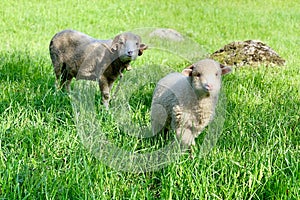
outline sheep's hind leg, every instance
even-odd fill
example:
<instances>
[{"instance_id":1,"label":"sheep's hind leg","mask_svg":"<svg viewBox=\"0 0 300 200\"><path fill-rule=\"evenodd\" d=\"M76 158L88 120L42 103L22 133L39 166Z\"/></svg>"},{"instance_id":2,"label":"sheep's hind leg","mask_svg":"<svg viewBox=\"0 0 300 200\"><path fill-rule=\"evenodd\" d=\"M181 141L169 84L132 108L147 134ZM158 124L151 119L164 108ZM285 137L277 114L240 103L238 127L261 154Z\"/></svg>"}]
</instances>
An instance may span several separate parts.
<instances>
[{"instance_id":1,"label":"sheep's hind leg","mask_svg":"<svg viewBox=\"0 0 300 200\"><path fill-rule=\"evenodd\" d=\"M58 89L59 91L60 87L61 73L58 74L57 72L56 74L55 87L57 91Z\"/></svg>"},{"instance_id":2,"label":"sheep's hind leg","mask_svg":"<svg viewBox=\"0 0 300 200\"><path fill-rule=\"evenodd\" d=\"M60 63L54 62L53 62L55 77L56 75L55 86L56 90L59 90L60 88L60 82L62 74L61 67Z\"/></svg>"},{"instance_id":3,"label":"sheep's hind leg","mask_svg":"<svg viewBox=\"0 0 300 200\"><path fill-rule=\"evenodd\" d=\"M60 81L60 87L63 87L65 91L69 92L70 90L70 84L73 77L73 75L66 69L66 65L64 64L63 63L62 69L62 73Z\"/></svg>"},{"instance_id":4,"label":"sheep's hind leg","mask_svg":"<svg viewBox=\"0 0 300 200\"><path fill-rule=\"evenodd\" d=\"M67 70L64 68L62 69L62 73L60 81L60 88L62 88L62 87L66 89L67 89L66 86L66 85L68 74Z\"/></svg>"}]
</instances>

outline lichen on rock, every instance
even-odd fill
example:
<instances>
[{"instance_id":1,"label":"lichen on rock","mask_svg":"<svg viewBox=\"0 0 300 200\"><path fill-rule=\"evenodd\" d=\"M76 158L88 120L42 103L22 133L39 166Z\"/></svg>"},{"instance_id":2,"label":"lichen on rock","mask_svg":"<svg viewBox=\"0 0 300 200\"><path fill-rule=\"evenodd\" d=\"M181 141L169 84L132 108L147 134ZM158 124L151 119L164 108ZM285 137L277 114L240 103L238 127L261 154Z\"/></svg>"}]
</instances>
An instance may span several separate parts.
<instances>
[{"instance_id":1,"label":"lichen on rock","mask_svg":"<svg viewBox=\"0 0 300 200\"><path fill-rule=\"evenodd\" d=\"M231 66L235 65L239 67L242 66L259 66L263 65L268 66L282 66L285 64L285 60L279 56L279 54L275 52L272 48L268 46L264 43L260 41L254 40L249 40L245 41L236 41L228 44L219 50L216 51L209 57L223 64Z\"/></svg>"}]
</instances>

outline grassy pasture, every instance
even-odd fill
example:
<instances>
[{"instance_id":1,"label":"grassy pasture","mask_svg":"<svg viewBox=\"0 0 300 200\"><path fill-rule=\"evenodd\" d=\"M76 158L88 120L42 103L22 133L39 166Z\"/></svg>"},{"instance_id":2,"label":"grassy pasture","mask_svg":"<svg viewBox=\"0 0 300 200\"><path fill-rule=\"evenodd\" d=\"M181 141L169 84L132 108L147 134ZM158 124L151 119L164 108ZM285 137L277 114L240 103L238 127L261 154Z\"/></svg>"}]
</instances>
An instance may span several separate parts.
<instances>
[{"instance_id":1,"label":"grassy pasture","mask_svg":"<svg viewBox=\"0 0 300 200\"><path fill-rule=\"evenodd\" d=\"M68 1L15 1L1 0L0 5L0 39L0 199L200 199L300 199L300 193L300 59L298 51L300 42L300 23L299 2L295 1L180 1ZM110 38L121 32L145 27L163 27L172 28L186 35L210 53L235 40L259 39L265 42L287 60L286 66L269 68L263 66L256 68L245 67L236 69L230 74L223 77L223 85L227 100L225 123L217 143L208 155L191 160L186 156L158 171L142 173L132 173L115 170L99 160L84 147L77 133L70 99L68 95L55 91L53 74L48 49L49 41L56 32L69 28L79 30L97 38ZM137 69L147 64L167 66L178 72L187 65L186 61L170 53L149 50L131 65ZM148 123L152 90L155 88L153 83L137 93L130 102L137 116L132 116L136 123ZM106 121L101 124L118 146L130 149L140 144L140 140L118 133L117 125L100 109L99 118L104 117ZM200 153L201 138L198 138L195 155ZM127 72L125 76L134 72Z\"/></svg>"}]
</instances>

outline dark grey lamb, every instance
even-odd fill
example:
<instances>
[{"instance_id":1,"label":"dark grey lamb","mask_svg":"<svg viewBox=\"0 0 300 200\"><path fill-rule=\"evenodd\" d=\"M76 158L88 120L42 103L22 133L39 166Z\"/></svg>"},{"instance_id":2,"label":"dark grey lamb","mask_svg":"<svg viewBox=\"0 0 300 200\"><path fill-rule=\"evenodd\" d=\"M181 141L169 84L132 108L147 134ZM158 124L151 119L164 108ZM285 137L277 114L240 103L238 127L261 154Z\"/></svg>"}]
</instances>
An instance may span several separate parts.
<instances>
[{"instance_id":1,"label":"dark grey lamb","mask_svg":"<svg viewBox=\"0 0 300 200\"><path fill-rule=\"evenodd\" d=\"M114 37L114 40L99 40L77 31L73 30L65 30L55 34L51 41L49 46L50 54L56 77L56 85L58 89L63 86L68 92L70 89L70 83L73 78L99 81L99 85L102 96L102 103L108 108L110 97L110 91L115 80L120 76L122 76L122 71L131 69L130 62L143 54L143 51L147 49L147 46L141 42L141 37L129 32L122 33Z\"/></svg>"}]
</instances>

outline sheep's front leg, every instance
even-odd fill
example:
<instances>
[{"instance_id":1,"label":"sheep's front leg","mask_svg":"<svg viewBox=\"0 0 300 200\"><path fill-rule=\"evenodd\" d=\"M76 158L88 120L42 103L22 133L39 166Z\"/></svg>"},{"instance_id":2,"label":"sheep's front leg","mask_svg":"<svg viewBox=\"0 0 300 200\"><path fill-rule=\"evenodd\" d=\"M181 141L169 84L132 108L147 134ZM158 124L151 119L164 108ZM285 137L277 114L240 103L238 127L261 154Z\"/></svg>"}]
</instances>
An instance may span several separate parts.
<instances>
[{"instance_id":1,"label":"sheep's front leg","mask_svg":"<svg viewBox=\"0 0 300 200\"><path fill-rule=\"evenodd\" d=\"M184 146L190 146L195 144L195 136L193 135L192 128L192 119L190 114L185 111L178 105L173 108L173 113L172 126L175 127L176 131L176 135L178 139L179 139Z\"/></svg>"},{"instance_id":2,"label":"sheep's front leg","mask_svg":"<svg viewBox=\"0 0 300 200\"><path fill-rule=\"evenodd\" d=\"M99 81L99 85L102 96L102 101L103 105L106 107L107 110L109 107L110 93L110 89L108 81L105 77L101 76Z\"/></svg>"},{"instance_id":3,"label":"sheep's front leg","mask_svg":"<svg viewBox=\"0 0 300 200\"><path fill-rule=\"evenodd\" d=\"M181 142L184 146L188 147L192 145L195 145L195 138L190 129L183 127L185 126L181 126L176 129L176 135L177 137Z\"/></svg>"}]
</instances>

